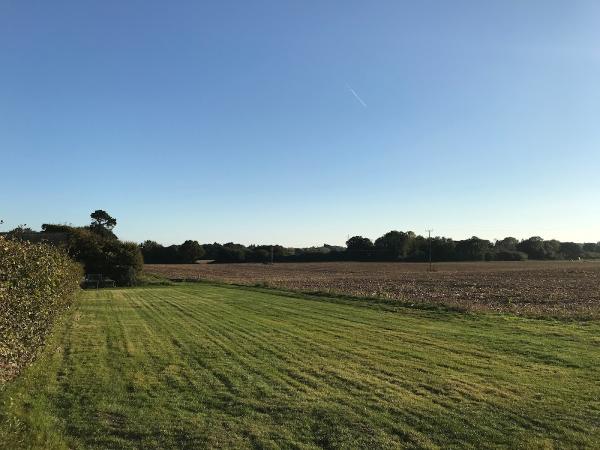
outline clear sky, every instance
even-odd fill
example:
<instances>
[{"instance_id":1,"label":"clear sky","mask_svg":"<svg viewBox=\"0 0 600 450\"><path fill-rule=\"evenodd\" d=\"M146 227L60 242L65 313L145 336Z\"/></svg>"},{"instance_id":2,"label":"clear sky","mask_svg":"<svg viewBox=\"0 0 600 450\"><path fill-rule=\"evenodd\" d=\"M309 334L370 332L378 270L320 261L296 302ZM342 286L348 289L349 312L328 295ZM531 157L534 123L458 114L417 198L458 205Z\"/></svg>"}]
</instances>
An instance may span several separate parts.
<instances>
[{"instance_id":1,"label":"clear sky","mask_svg":"<svg viewBox=\"0 0 600 450\"><path fill-rule=\"evenodd\" d=\"M423 1L212 1L48 1L4 0L0 2L0 217L4 231L24 222L36 229L44 222L85 224L94 209L105 209L118 219L117 236L138 242L149 238L169 245L191 238L204 242L276 243L299 246L343 243L350 234L375 238L392 228L459 238L475 235L487 239L536 235L563 240L600 241L600 2L571 0Z\"/></svg>"}]
</instances>

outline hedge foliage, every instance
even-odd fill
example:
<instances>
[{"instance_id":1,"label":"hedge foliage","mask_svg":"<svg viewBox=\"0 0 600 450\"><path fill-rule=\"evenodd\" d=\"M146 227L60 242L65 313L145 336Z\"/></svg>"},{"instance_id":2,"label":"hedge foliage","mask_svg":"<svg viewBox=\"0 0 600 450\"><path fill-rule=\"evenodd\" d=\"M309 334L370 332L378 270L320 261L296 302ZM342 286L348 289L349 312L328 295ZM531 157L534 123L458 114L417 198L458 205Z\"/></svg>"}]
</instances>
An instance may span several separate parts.
<instances>
[{"instance_id":1,"label":"hedge foliage","mask_svg":"<svg viewBox=\"0 0 600 450\"><path fill-rule=\"evenodd\" d=\"M0 237L0 381L15 374L34 357L37 349L41 347L56 318L68 308L73 300L83 274L81 266L70 259L64 250L44 244L37 244L16 240L11 240Z\"/></svg>"}]
</instances>

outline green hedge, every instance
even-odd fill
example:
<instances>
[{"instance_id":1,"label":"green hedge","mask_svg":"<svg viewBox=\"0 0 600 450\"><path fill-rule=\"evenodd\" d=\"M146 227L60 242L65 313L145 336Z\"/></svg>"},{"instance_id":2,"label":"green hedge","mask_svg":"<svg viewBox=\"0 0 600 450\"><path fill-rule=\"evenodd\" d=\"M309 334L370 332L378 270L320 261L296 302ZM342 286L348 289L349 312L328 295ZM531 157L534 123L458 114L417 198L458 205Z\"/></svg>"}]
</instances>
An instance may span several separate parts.
<instances>
[{"instance_id":1,"label":"green hedge","mask_svg":"<svg viewBox=\"0 0 600 450\"><path fill-rule=\"evenodd\" d=\"M0 237L0 382L14 375L33 358L38 348L42 346L56 318L69 307L78 289L82 274L81 266L70 259L64 250L44 244L37 244L14 240L10 240Z\"/></svg>"}]
</instances>

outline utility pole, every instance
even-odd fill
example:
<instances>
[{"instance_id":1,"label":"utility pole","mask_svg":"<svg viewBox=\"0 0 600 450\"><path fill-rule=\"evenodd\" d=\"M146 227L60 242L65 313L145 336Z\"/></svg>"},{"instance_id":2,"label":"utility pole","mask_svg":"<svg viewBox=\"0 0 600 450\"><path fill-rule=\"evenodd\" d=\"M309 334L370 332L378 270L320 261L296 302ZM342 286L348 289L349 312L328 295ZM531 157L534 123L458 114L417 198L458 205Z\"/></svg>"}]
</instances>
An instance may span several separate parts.
<instances>
[{"instance_id":1,"label":"utility pole","mask_svg":"<svg viewBox=\"0 0 600 450\"><path fill-rule=\"evenodd\" d=\"M432 250L431 235L431 231L432 233L433 229L427 229L428 234L429 252L429 258L428 256L429 262L429 270L431 273L432 269Z\"/></svg>"}]
</instances>

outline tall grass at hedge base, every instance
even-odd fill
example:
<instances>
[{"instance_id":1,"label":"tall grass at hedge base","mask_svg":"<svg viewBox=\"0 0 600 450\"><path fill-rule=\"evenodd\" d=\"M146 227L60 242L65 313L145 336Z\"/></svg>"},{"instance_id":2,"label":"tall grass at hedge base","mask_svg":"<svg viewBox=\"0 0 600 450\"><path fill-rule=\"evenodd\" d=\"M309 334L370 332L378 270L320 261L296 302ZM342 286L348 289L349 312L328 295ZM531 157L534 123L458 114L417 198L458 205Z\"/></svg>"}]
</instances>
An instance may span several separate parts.
<instances>
[{"instance_id":1,"label":"tall grass at hedge base","mask_svg":"<svg viewBox=\"0 0 600 450\"><path fill-rule=\"evenodd\" d=\"M0 237L0 383L16 375L35 356L36 352L44 343L46 337L55 321L71 304L77 291L83 272L81 266L69 258L64 250L44 244L37 244L16 240L10 240Z\"/></svg>"}]
</instances>

